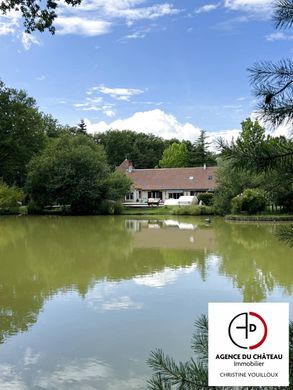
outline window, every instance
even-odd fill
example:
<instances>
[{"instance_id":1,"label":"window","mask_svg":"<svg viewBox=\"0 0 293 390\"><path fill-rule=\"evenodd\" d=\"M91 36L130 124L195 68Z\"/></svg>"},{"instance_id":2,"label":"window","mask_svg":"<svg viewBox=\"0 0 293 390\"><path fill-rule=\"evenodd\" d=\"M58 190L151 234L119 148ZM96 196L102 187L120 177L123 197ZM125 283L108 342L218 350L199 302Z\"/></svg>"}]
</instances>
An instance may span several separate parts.
<instances>
[{"instance_id":1,"label":"window","mask_svg":"<svg viewBox=\"0 0 293 390\"><path fill-rule=\"evenodd\" d=\"M148 194L148 198L162 199L162 192L160 191L149 191Z\"/></svg>"},{"instance_id":2,"label":"window","mask_svg":"<svg viewBox=\"0 0 293 390\"><path fill-rule=\"evenodd\" d=\"M183 195L183 192L172 192L168 194L170 200L171 199L179 199L179 197Z\"/></svg>"},{"instance_id":3,"label":"window","mask_svg":"<svg viewBox=\"0 0 293 390\"><path fill-rule=\"evenodd\" d=\"M210 175L209 177L208 175L208 180L212 180L213 178L214 177Z\"/></svg>"},{"instance_id":4,"label":"window","mask_svg":"<svg viewBox=\"0 0 293 390\"><path fill-rule=\"evenodd\" d=\"M128 193L125 197L126 200L133 200L134 199L134 195L132 191L131 193Z\"/></svg>"}]
</instances>

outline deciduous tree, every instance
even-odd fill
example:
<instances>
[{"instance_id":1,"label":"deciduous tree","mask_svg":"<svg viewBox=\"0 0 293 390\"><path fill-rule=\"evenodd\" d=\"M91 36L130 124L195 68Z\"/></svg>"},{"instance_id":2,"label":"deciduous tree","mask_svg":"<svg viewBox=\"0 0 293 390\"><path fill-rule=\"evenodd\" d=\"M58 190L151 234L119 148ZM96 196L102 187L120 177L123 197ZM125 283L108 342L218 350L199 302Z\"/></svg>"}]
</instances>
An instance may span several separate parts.
<instances>
[{"instance_id":1,"label":"deciduous tree","mask_svg":"<svg viewBox=\"0 0 293 390\"><path fill-rule=\"evenodd\" d=\"M26 174L26 167L31 158L38 153L45 147L46 141L45 126L42 115L37 108L35 100L27 95L25 91L6 87L0 80L0 175L8 185L15 184L19 186L24 185Z\"/></svg>"}]
</instances>

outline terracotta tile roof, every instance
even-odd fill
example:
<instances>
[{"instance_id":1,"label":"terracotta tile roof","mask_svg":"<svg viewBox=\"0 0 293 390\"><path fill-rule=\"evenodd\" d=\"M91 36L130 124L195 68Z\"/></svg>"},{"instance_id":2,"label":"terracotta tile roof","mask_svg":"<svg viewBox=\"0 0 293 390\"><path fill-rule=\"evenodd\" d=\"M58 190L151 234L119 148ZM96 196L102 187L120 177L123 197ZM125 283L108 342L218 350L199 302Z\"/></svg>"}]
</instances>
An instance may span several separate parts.
<instances>
[{"instance_id":1,"label":"terracotta tile roof","mask_svg":"<svg viewBox=\"0 0 293 390\"><path fill-rule=\"evenodd\" d=\"M142 190L214 190L216 186L216 179L215 175L216 171L216 167L194 167L190 168L173 168L151 169L133 169L131 172L124 170L131 180L132 180L134 188ZM210 180L209 177L213 177Z\"/></svg>"},{"instance_id":2,"label":"terracotta tile roof","mask_svg":"<svg viewBox=\"0 0 293 390\"><path fill-rule=\"evenodd\" d=\"M116 168L117 171L124 172L129 169L130 165L132 168L132 162L131 162L127 159L126 159L117 167Z\"/></svg>"}]
</instances>

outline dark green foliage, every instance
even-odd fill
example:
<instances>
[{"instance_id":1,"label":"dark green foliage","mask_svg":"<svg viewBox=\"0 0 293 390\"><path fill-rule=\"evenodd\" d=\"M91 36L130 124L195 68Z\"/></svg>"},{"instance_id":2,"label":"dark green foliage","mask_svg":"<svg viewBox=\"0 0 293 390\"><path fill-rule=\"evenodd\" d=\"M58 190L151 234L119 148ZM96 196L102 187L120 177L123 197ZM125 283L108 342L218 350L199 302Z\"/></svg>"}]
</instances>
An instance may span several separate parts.
<instances>
[{"instance_id":1,"label":"dark green foliage","mask_svg":"<svg viewBox=\"0 0 293 390\"><path fill-rule=\"evenodd\" d=\"M201 193L197 195L198 200L203 202L205 206L211 206L213 204L214 194L212 193L207 192L205 193Z\"/></svg>"},{"instance_id":2,"label":"dark green foliage","mask_svg":"<svg viewBox=\"0 0 293 390\"><path fill-rule=\"evenodd\" d=\"M97 210L97 213L103 215L120 215L122 212L123 208L122 204L118 201L113 201L105 200L103 201L102 201Z\"/></svg>"},{"instance_id":3,"label":"dark green foliage","mask_svg":"<svg viewBox=\"0 0 293 390\"><path fill-rule=\"evenodd\" d=\"M219 140L223 158L220 164L227 168L219 168L217 173L218 179L218 187L216 191L215 208L221 199L227 204L222 208L225 213L229 212L229 204L231 199L246 188L254 188L258 187L264 190L268 195L268 199L272 204L283 207L285 211L289 211L292 203L293 181L293 155L291 155L291 149L293 152L293 145L292 141L283 137L277 137L265 136L264 129L257 123L248 119L242 123L242 132L235 142L233 141L229 144ZM235 193L237 188L241 190Z\"/></svg>"},{"instance_id":4,"label":"dark green foliage","mask_svg":"<svg viewBox=\"0 0 293 390\"><path fill-rule=\"evenodd\" d=\"M293 21L293 1L291 0L278 0L275 2L275 6L273 19L275 23L276 28L288 28L292 27Z\"/></svg>"},{"instance_id":5,"label":"dark green foliage","mask_svg":"<svg viewBox=\"0 0 293 390\"><path fill-rule=\"evenodd\" d=\"M192 338L191 348L196 356L196 360L192 358L189 361L176 363L174 359L165 354L162 350L158 349L152 352L148 361L149 366L151 367L154 373L152 378L148 382L148 388L152 390L195 390L216 389L226 389L223 387L208 387L208 321L206 316L202 316L195 322L195 332ZM293 389L293 324L291 321L289 329L289 342L290 366L289 368L290 386L283 389ZM269 390L273 387L238 387L246 390L255 389L264 389Z\"/></svg>"},{"instance_id":6,"label":"dark green foliage","mask_svg":"<svg viewBox=\"0 0 293 390\"><path fill-rule=\"evenodd\" d=\"M76 133L79 134L87 134L87 128L84 120L82 119L78 125L77 126Z\"/></svg>"},{"instance_id":7,"label":"dark green foliage","mask_svg":"<svg viewBox=\"0 0 293 390\"><path fill-rule=\"evenodd\" d=\"M111 200L117 201L118 200L122 200L126 194L130 191L131 181L125 174L121 172L116 171L112 173L111 173L107 179L106 182L106 186L108 189L107 198Z\"/></svg>"},{"instance_id":8,"label":"dark green foliage","mask_svg":"<svg viewBox=\"0 0 293 390\"><path fill-rule=\"evenodd\" d=\"M189 151L188 166L192 167L203 166L204 164L209 165L216 165L216 155L209 150L210 143L207 141L208 137L205 132L207 131L201 130L200 135L197 140L193 144L189 145Z\"/></svg>"},{"instance_id":9,"label":"dark green foliage","mask_svg":"<svg viewBox=\"0 0 293 390\"><path fill-rule=\"evenodd\" d=\"M269 61L265 61L257 63L249 69L251 79L251 83L254 89L255 95L260 98L258 110L263 120L277 126L283 122L287 122L293 119L293 67L292 60L287 60L282 60L276 63ZM274 3L274 13L273 18L276 28L291 28L293 21L293 4L292 0L276 0Z\"/></svg>"},{"instance_id":10,"label":"dark green foliage","mask_svg":"<svg viewBox=\"0 0 293 390\"><path fill-rule=\"evenodd\" d=\"M266 179L263 173L252 172L246 169L236 168L234 166L234 162L228 159L220 158L219 161L219 165L217 169L217 186L214 197L213 208L216 214L224 215L231 212L231 200L237 195L243 192L247 188L257 188L264 185Z\"/></svg>"},{"instance_id":11,"label":"dark green foliage","mask_svg":"<svg viewBox=\"0 0 293 390\"><path fill-rule=\"evenodd\" d=\"M271 61L264 61L256 63L247 70L250 72L250 79L256 96L260 98L260 101L258 107L258 113L263 120L269 124L278 125L293 119L292 109L293 85L293 63L289 60L282 60L275 63Z\"/></svg>"},{"instance_id":12,"label":"dark green foliage","mask_svg":"<svg viewBox=\"0 0 293 390\"><path fill-rule=\"evenodd\" d=\"M264 211L266 207L267 201L264 191L257 189L245 189L242 194L240 194L233 198L231 203L232 205L232 213L237 214L237 213L246 212L249 214L255 214L259 212Z\"/></svg>"},{"instance_id":13,"label":"dark green foliage","mask_svg":"<svg viewBox=\"0 0 293 390\"><path fill-rule=\"evenodd\" d=\"M0 209L18 207L20 202L24 199L24 193L18 188L14 186L10 187L1 180L0 181Z\"/></svg>"},{"instance_id":14,"label":"dark green foliage","mask_svg":"<svg viewBox=\"0 0 293 390\"><path fill-rule=\"evenodd\" d=\"M171 144L171 141L167 141L152 134L138 133L128 130L121 131L117 130L110 130L103 133L99 133L94 136L97 143L103 145L107 154L108 162L112 168L119 166L124 159L127 158L131 161L136 168L153 168L157 166L165 148Z\"/></svg>"},{"instance_id":15,"label":"dark green foliage","mask_svg":"<svg viewBox=\"0 0 293 390\"><path fill-rule=\"evenodd\" d=\"M49 138L55 138L59 136L63 133L64 129L62 125L59 124L58 120L53 117L52 115L48 114L44 114L42 119L43 119L44 130L46 134Z\"/></svg>"},{"instance_id":16,"label":"dark green foliage","mask_svg":"<svg viewBox=\"0 0 293 390\"><path fill-rule=\"evenodd\" d=\"M41 32L48 30L53 34L55 33L55 28L52 24L57 16L57 9L59 4L57 1L51 0L47 0L42 3L36 0L7 0L0 2L0 10L4 15L12 11L20 11L24 19L24 26L27 33L31 33L35 30L39 30ZM75 6L81 3L81 0L65 0L65 3L72 6Z\"/></svg>"},{"instance_id":17,"label":"dark green foliage","mask_svg":"<svg viewBox=\"0 0 293 390\"><path fill-rule=\"evenodd\" d=\"M36 157L30 162L26 188L31 200L41 207L57 204L64 205L70 205L72 212L77 214L92 213L96 210L100 201L104 198L107 191L105 187L105 181L108 176L108 168L104 151L102 147L98 145L91 139L82 135L77 135L73 137L68 135L64 135L51 143L41 155Z\"/></svg>"},{"instance_id":18,"label":"dark green foliage","mask_svg":"<svg viewBox=\"0 0 293 390\"><path fill-rule=\"evenodd\" d=\"M0 80L0 177L9 185L16 185L22 187L24 184L26 176L26 166L32 157L41 151L45 147L46 141L45 128L43 118L37 108L35 100L27 95L25 91L8 88Z\"/></svg>"}]
</instances>

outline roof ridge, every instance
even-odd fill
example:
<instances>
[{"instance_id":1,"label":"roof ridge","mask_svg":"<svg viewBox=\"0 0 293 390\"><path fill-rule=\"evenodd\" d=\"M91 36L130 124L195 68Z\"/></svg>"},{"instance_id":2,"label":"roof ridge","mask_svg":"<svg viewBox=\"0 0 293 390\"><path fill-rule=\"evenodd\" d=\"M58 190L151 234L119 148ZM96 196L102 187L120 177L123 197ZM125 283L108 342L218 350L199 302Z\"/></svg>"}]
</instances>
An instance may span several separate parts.
<instances>
[{"instance_id":1,"label":"roof ridge","mask_svg":"<svg viewBox=\"0 0 293 390\"><path fill-rule=\"evenodd\" d=\"M200 169L205 170L211 168L217 168L217 166L210 166L205 168L203 167L182 167L174 168L176 167L168 168L134 168L133 171L152 170L157 170L159 171L166 170L185 169Z\"/></svg>"}]
</instances>

